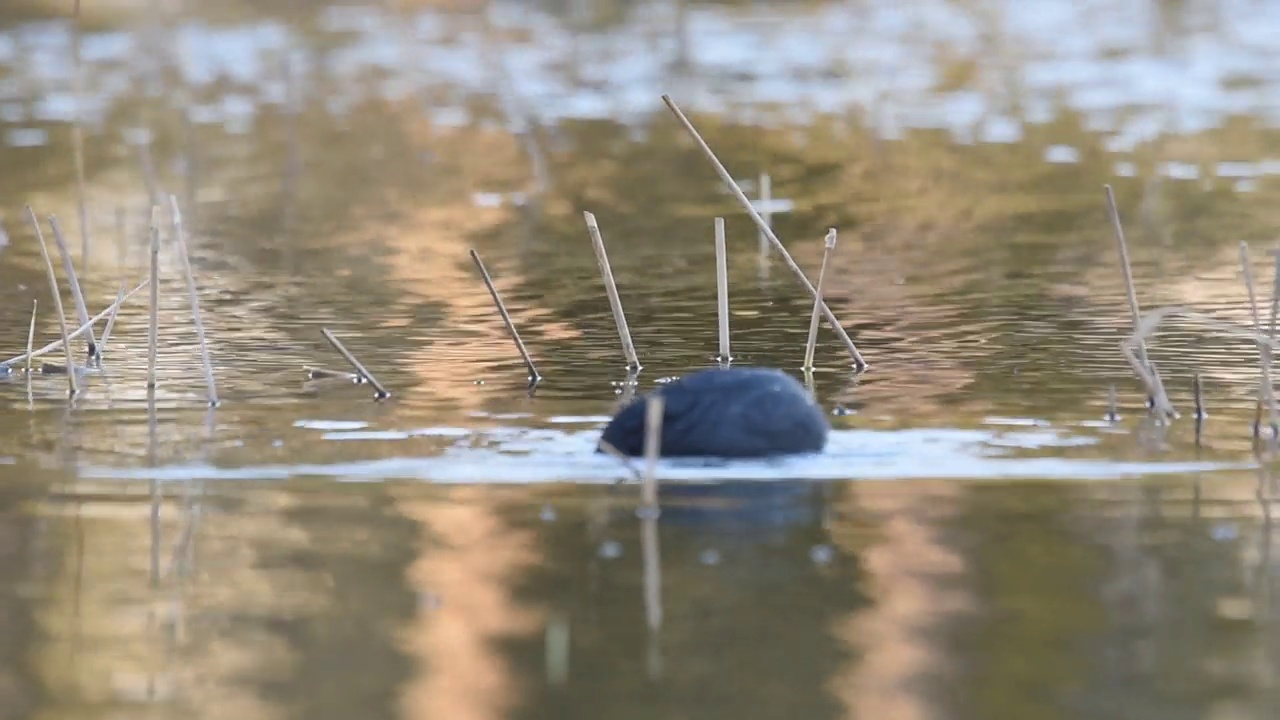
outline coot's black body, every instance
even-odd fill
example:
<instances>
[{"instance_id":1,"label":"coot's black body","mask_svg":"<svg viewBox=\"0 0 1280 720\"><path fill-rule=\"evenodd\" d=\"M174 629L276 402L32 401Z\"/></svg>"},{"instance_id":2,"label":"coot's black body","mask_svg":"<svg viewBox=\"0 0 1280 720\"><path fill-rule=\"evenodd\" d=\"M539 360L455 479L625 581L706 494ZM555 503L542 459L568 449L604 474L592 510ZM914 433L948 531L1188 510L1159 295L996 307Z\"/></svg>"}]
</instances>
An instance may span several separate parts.
<instances>
[{"instance_id":1,"label":"coot's black body","mask_svg":"<svg viewBox=\"0 0 1280 720\"><path fill-rule=\"evenodd\" d=\"M654 390L665 398L661 452L663 457L687 457L758 458L823 451L829 428L824 414L805 387L794 378L780 370L764 368L713 368L693 373ZM643 455L645 428L645 398L639 398L620 410L604 430L601 439L629 457Z\"/></svg>"}]
</instances>

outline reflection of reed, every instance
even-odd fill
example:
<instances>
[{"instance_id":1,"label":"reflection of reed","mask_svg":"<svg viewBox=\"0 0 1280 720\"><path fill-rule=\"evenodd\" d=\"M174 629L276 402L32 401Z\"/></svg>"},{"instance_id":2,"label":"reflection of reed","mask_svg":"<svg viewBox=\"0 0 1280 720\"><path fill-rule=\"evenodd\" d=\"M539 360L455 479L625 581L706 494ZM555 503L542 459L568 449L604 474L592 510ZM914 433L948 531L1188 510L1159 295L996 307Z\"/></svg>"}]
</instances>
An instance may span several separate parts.
<instances>
[{"instance_id":1,"label":"reflection of reed","mask_svg":"<svg viewBox=\"0 0 1280 720\"><path fill-rule=\"evenodd\" d=\"M644 450L645 467L641 486L642 496L638 514L641 519L641 547L643 566L643 576L644 602L648 632L647 637L647 667L650 678L655 679L661 675L661 658L660 635L663 618L660 551L657 524L660 513L658 498L657 464L661 455L661 444L665 404L665 399L660 393L652 393L646 401Z\"/></svg>"}]
</instances>

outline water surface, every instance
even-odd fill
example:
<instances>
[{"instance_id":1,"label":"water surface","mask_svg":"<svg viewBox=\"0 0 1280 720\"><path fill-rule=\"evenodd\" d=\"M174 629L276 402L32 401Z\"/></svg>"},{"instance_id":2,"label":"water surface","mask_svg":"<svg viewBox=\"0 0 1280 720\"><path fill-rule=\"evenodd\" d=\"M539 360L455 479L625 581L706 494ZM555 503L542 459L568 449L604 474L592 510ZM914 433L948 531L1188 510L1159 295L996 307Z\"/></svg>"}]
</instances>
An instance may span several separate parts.
<instances>
[{"instance_id":1,"label":"water surface","mask_svg":"<svg viewBox=\"0 0 1280 720\"><path fill-rule=\"evenodd\" d=\"M27 0L0 15L0 347L6 360L23 349L34 298L38 345L58 335L40 253L22 208L59 216L93 314L146 276L148 205L172 193L183 208L221 405L209 411L184 278L164 223L158 388L148 395L146 292L122 307L104 366L69 403L63 375L0 378L0 607L0 717L526 717L1269 718L1280 708L1269 504L1272 459L1250 442L1259 371L1255 346L1173 320L1151 344L1182 418L1166 428L1147 421L1142 392L1118 349L1131 324L1101 187L1115 186L1143 309L1178 303L1235 324L1251 322L1237 255L1247 241L1264 316L1269 308L1280 171L1278 12L1255 2L881 2L279 3L88 3L80 34L56 6ZM592 448L616 403L716 360L713 218L727 217L734 362L799 370L812 302L775 253L760 254L756 231L659 100L676 99L752 198L770 176L774 228L801 267L815 278L827 228L840 231L826 286L830 304L872 366L860 376L830 329L820 330L813 386L834 428L825 454L770 462L662 462L662 517L638 518L631 470ZM644 370L630 382L581 212L598 216ZM367 385L308 381L306 367L344 367L320 334L329 327L394 393L376 404ZM482 254L544 378L534 389L466 252ZM73 131L83 129L87 223L78 220ZM1198 429L1192 418L1191 375L1201 374L1210 416ZM1122 418L1105 420L1112 385Z\"/></svg>"}]
</instances>

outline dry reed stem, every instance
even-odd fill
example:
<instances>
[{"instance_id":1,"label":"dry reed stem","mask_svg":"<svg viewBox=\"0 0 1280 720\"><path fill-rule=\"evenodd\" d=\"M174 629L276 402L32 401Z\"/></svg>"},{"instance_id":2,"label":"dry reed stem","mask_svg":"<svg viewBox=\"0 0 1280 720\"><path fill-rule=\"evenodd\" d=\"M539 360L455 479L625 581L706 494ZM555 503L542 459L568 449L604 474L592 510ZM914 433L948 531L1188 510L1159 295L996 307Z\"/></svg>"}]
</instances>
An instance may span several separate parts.
<instances>
[{"instance_id":1,"label":"dry reed stem","mask_svg":"<svg viewBox=\"0 0 1280 720\"><path fill-rule=\"evenodd\" d=\"M61 230L60 224L55 216L51 214L47 218L53 232L54 239L63 263L64 271L67 275L79 323L83 325L87 323L89 317L82 290L64 235ZM98 355L97 343L91 326L88 332L88 348L87 352L88 362L92 363Z\"/></svg>"},{"instance_id":2,"label":"dry reed stem","mask_svg":"<svg viewBox=\"0 0 1280 720\"><path fill-rule=\"evenodd\" d=\"M731 363L729 319L729 308L727 266L727 255L724 218L716 216L714 226L716 265L719 352L718 359L721 364Z\"/></svg>"},{"instance_id":3,"label":"dry reed stem","mask_svg":"<svg viewBox=\"0 0 1280 720\"><path fill-rule=\"evenodd\" d=\"M29 382L31 374L31 362L38 305L38 299L33 299L32 313L29 328L26 357L26 374Z\"/></svg>"},{"instance_id":4,"label":"dry reed stem","mask_svg":"<svg viewBox=\"0 0 1280 720\"><path fill-rule=\"evenodd\" d=\"M37 217L29 204L28 204L25 208L30 222L35 232L40 245L43 258L45 262L49 284L59 322L62 339L68 378L69 396L74 397L78 392L78 388L64 311L52 260Z\"/></svg>"},{"instance_id":5,"label":"dry reed stem","mask_svg":"<svg viewBox=\"0 0 1280 720\"><path fill-rule=\"evenodd\" d=\"M180 264L183 269L188 291L193 320L206 379L208 404L215 408L219 403L211 359L209 353L198 298L198 291L195 283L187 248L185 229L183 225L181 212L176 198L172 193L169 197L172 222Z\"/></svg>"},{"instance_id":6,"label":"dry reed stem","mask_svg":"<svg viewBox=\"0 0 1280 720\"><path fill-rule=\"evenodd\" d=\"M592 243L601 275L606 288L611 308L627 362L629 372L638 372L641 367L630 333L618 292L608 259L601 233L594 214L584 211L584 217Z\"/></svg>"},{"instance_id":7,"label":"dry reed stem","mask_svg":"<svg viewBox=\"0 0 1280 720\"><path fill-rule=\"evenodd\" d=\"M123 297L118 303L113 304L88 320L90 322L81 326L69 334L68 339L74 339L87 332L90 326L100 321L114 311L128 299L148 285L149 281L144 281L127 293ZM59 339L35 351L0 362L4 366L10 366L28 359L41 357L62 348L64 344L63 340Z\"/></svg>"},{"instance_id":8,"label":"dry reed stem","mask_svg":"<svg viewBox=\"0 0 1280 720\"><path fill-rule=\"evenodd\" d=\"M1123 228L1111 185L1107 184L1104 189L1111 221L1119 255L1121 268L1132 321L1136 329L1139 321L1140 311L1132 275L1131 264ZM1136 362L1140 363L1144 370L1139 372L1135 366L1135 371L1147 387L1150 402L1152 409L1170 418L1177 415L1167 397L1162 380L1150 361L1145 342L1140 340L1136 346L1137 356Z\"/></svg>"},{"instance_id":9,"label":"dry reed stem","mask_svg":"<svg viewBox=\"0 0 1280 720\"><path fill-rule=\"evenodd\" d=\"M1270 345L1258 344L1260 377L1259 402L1266 407L1274 439L1276 428L1280 428L1280 414L1277 409L1271 377L1271 368L1272 350ZM1242 241L1239 245L1239 258L1250 305L1250 310L1255 332L1261 334L1262 329L1251 263L1249 258L1248 243ZM1255 433L1260 431L1255 427Z\"/></svg>"},{"instance_id":10,"label":"dry reed stem","mask_svg":"<svg viewBox=\"0 0 1280 720\"><path fill-rule=\"evenodd\" d=\"M103 333L98 345L98 355L100 365L104 357L108 342L114 328L114 325L118 316L118 310L125 296L125 285L122 281L119 286L116 302L111 307Z\"/></svg>"},{"instance_id":11,"label":"dry reed stem","mask_svg":"<svg viewBox=\"0 0 1280 720\"><path fill-rule=\"evenodd\" d=\"M528 369L530 382L536 384L541 378L528 351L520 337L508 312L489 274L477 252L471 248L470 256L478 269L508 331L512 338Z\"/></svg>"},{"instance_id":12,"label":"dry reed stem","mask_svg":"<svg viewBox=\"0 0 1280 720\"><path fill-rule=\"evenodd\" d=\"M824 251L816 288L816 297L810 320L805 353L802 369L811 372L814 367L814 359L821 308L823 300L825 278L830 258L836 246L837 240L837 230L830 228L824 240Z\"/></svg>"},{"instance_id":13,"label":"dry reed stem","mask_svg":"<svg viewBox=\"0 0 1280 720\"><path fill-rule=\"evenodd\" d=\"M1108 401L1106 413L1104 417L1106 421L1113 423L1119 421L1118 404L1118 399L1115 386L1113 383L1108 389Z\"/></svg>"},{"instance_id":14,"label":"dry reed stem","mask_svg":"<svg viewBox=\"0 0 1280 720\"><path fill-rule=\"evenodd\" d=\"M662 99L714 167L718 175L754 222L760 232L764 234L774 249L778 251L784 261L809 292L810 296L816 298L817 294L815 287L807 278L773 231L764 220L729 172L719 160L692 124L668 94L663 94ZM828 305L823 301L822 310L824 316L849 350L859 371L865 371L869 367L854 343Z\"/></svg>"},{"instance_id":15,"label":"dry reed stem","mask_svg":"<svg viewBox=\"0 0 1280 720\"><path fill-rule=\"evenodd\" d=\"M154 203L151 207L149 252L150 256L148 358L148 373L147 388L155 389L157 382L158 323L159 287L159 248L160 244L159 215L159 206Z\"/></svg>"},{"instance_id":16,"label":"dry reed stem","mask_svg":"<svg viewBox=\"0 0 1280 720\"><path fill-rule=\"evenodd\" d=\"M327 328L322 328L323 335L335 350L345 358L360 375L368 380L375 387L375 400L383 400L390 397L390 393L342 344Z\"/></svg>"},{"instance_id":17,"label":"dry reed stem","mask_svg":"<svg viewBox=\"0 0 1280 720\"><path fill-rule=\"evenodd\" d=\"M642 502L646 507L657 508L657 482L656 477L657 463L660 456L665 404L665 398L660 392L653 392L645 399L645 432L643 449L645 461L642 489Z\"/></svg>"}]
</instances>

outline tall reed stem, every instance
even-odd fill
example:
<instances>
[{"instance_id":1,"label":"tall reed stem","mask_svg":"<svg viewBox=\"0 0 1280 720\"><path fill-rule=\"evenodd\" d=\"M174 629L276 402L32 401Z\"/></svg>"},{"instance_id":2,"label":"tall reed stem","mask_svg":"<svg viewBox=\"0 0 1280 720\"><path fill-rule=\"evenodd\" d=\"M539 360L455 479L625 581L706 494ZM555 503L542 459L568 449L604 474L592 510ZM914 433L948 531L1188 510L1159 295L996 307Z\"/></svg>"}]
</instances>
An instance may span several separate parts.
<instances>
[{"instance_id":1,"label":"tall reed stem","mask_svg":"<svg viewBox=\"0 0 1280 720\"><path fill-rule=\"evenodd\" d=\"M29 328L29 332L27 345L26 373L29 382L32 370L31 365L32 353L38 305L38 299L33 299L32 313Z\"/></svg>"},{"instance_id":2,"label":"tall reed stem","mask_svg":"<svg viewBox=\"0 0 1280 720\"><path fill-rule=\"evenodd\" d=\"M719 341L719 350L718 359L721 364L731 363L729 320L728 280L727 275L727 254L724 218L716 217L714 222L717 283L717 298Z\"/></svg>"},{"instance_id":3,"label":"tall reed stem","mask_svg":"<svg viewBox=\"0 0 1280 720\"><path fill-rule=\"evenodd\" d=\"M1136 331L1141 316L1132 275L1130 259L1124 233L1112 187L1104 184L1104 189L1119 255L1123 278L1132 321ZM1161 377L1149 359L1145 341L1139 339L1136 346L1138 363L1144 368L1144 372L1139 373L1139 378L1149 378L1148 387L1149 401L1153 409L1166 416L1177 415L1168 400Z\"/></svg>"},{"instance_id":4,"label":"tall reed stem","mask_svg":"<svg viewBox=\"0 0 1280 720\"><path fill-rule=\"evenodd\" d=\"M50 214L47 219L51 227L57 248L61 257L71 290L78 320L81 325L88 323L89 317L82 290L66 240L56 216ZM88 348L87 353L88 363L93 363L98 355L97 345L91 326L88 335Z\"/></svg>"},{"instance_id":5,"label":"tall reed stem","mask_svg":"<svg viewBox=\"0 0 1280 720\"><path fill-rule=\"evenodd\" d=\"M816 297L810 320L803 367L807 371L812 371L814 359L821 307L823 301L825 280L829 261L837 242L837 231L833 228L828 231L824 241L824 251L816 288Z\"/></svg>"},{"instance_id":6,"label":"tall reed stem","mask_svg":"<svg viewBox=\"0 0 1280 720\"><path fill-rule=\"evenodd\" d=\"M662 99L714 167L717 173L739 203L755 223L760 232L769 240L773 248L778 251L784 261L808 291L811 297L817 298L816 288L808 279L769 225L758 212L729 172L719 160L689 120L670 97L664 94ZM827 304L822 302L822 313L849 350L859 371L867 370L868 365L851 338Z\"/></svg>"},{"instance_id":7,"label":"tall reed stem","mask_svg":"<svg viewBox=\"0 0 1280 720\"><path fill-rule=\"evenodd\" d=\"M641 367L630 333L603 241L595 216L591 212L583 212L584 217L592 243L600 273L604 282L617 329L627 362L627 367L630 372L638 372Z\"/></svg>"},{"instance_id":8,"label":"tall reed stem","mask_svg":"<svg viewBox=\"0 0 1280 720\"><path fill-rule=\"evenodd\" d=\"M54 301L55 310L58 317L64 350L70 397L74 397L78 392L78 386L75 368L71 350L66 319L52 260L37 217L29 204L25 208L29 220L36 234L46 266L47 276Z\"/></svg>"},{"instance_id":9,"label":"tall reed stem","mask_svg":"<svg viewBox=\"0 0 1280 720\"><path fill-rule=\"evenodd\" d=\"M541 378L528 351L520 337L508 312L489 274L477 252L471 248L470 256L478 269L487 288L505 325L526 365L529 375L529 380L533 383L537 383Z\"/></svg>"},{"instance_id":10,"label":"tall reed stem","mask_svg":"<svg viewBox=\"0 0 1280 720\"><path fill-rule=\"evenodd\" d=\"M195 282L187 248L186 235L178 202L174 195L169 195L170 208L179 261L183 269L188 291L195 330L197 335L207 386L207 398L209 406L216 407L219 403L215 379L211 360L208 349L198 298L198 292Z\"/></svg>"}]
</instances>

